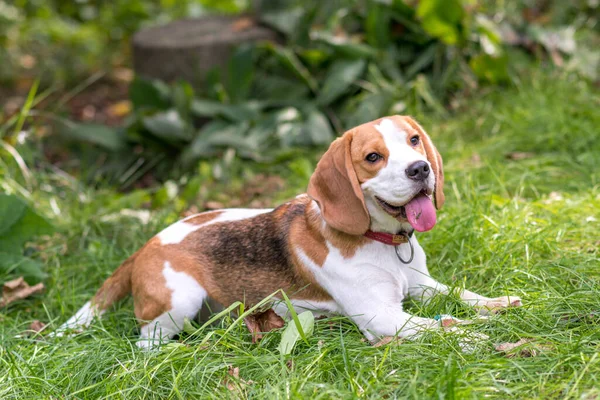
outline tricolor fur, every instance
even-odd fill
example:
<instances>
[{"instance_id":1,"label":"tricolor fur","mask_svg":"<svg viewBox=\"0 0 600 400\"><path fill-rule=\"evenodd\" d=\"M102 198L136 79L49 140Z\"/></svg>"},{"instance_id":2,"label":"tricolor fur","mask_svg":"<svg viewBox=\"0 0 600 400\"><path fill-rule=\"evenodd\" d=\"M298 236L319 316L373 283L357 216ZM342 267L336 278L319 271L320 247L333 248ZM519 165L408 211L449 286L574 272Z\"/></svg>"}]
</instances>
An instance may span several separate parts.
<instances>
[{"instance_id":1,"label":"tricolor fur","mask_svg":"<svg viewBox=\"0 0 600 400\"><path fill-rule=\"evenodd\" d=\"M231 209L207 212L188 217L164 229L122 264L85 306L58 330L86 326L115 302L131 293L134 298L135 314L141 325L140 346L147 347L174 336L182 330L184 318L194 318L208 297L225 307L240 300L250 307L279 289L284 289L299 312L308 308L316 313L339 313L351 318L370 341L383 336L415 337L426 329L438 327L438 321L410 315L403 310L402 303L409 296L426 299L437 292L447 293L447 287L433 279L427 270L425 253L414 236L397 250L404 259L408 259L412 243L415 258L407 266L399 261L395 247L364 237L366 230L391 233L428 230L435 224L435 211L431 202L439 209L444 202L442 159L428 136L411 117L392 116L380 119L352 129L334 141L319 163L309 183L308 192L274 209ZM460 295L464 301L483 310L521 304L517 297L490 299L464 290ZM283 316L286 308L275 304L275 311ZM405 215L413 209L415 215Z\"/></svg>"}]
</instances>

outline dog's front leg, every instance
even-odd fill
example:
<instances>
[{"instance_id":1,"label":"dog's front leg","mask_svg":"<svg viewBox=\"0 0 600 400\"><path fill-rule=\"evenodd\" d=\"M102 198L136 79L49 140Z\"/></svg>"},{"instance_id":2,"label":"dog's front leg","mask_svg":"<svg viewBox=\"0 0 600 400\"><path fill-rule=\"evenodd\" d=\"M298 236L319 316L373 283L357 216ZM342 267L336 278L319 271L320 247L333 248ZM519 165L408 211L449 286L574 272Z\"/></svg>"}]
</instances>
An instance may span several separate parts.
<instances>
[{"instance_id":1,"label":"dog's front leg","mask_svg":"<svg viewBox=\"0 0 600 400\"><path fill-rule=\"evenodd\" d=\"M462 288L458 294L463 302L477 309L481 315L485 315L497 312L502 309L510 307L519 307L522 305L521 300L518 296L505 296L494 298L490 298ZM414 298L426 301L438 293L443 294L449 294L451 290L445 285L437 281L428 275L422 274L414 274L409 291L409 295Z\"/></svg>"},{"instance_id":2,"label":"dog's front leg","mask_svg":"<svg viewBox=\"0 0 600 400\"><path fill-rule=\"evenodd\" d=\"M449 294L451 290L445 285L439 282L430 276L427 266L425 253L414 237L412 238L415 254L413 262L403 268L403 272L408 282L408 293L410 297L423 301L427 301L436 294ZM458 294L463 302L475 308L483 315L496 312L504 308L521 306L521 299L516 296L506 296L494 298L486 297L465 289L462 289Z\"/></svg>"},{"instance_id":3,"label":"dog's front leg","mask_svg":"<svg viewBox=\"0 0 600 400\"><path fill-rule=\"evenodd\" d=\"M427 330L441 327L438 320L414 316L405 312L402 306L403 297L401 288L403 284L391 274L382 270L375 271L367 266L362 270L362 278L352 277L346 281L343 277L339 277L336 281L334 297L343 314L347 315L356 323L367 339L371 341L387 336L398 336L404 338L416 338Z\"/></svg>"},{"instance_id":4,"label":"dog's front leg","mask_svg":"<svg viewBox=\"0 0 600 400\"><path fill-rule=\"evenodd\" d=\"M432 319L419 317L406 313L401 306L378 304L377 306L371 307L367 307L362 310L355 310L348 314L358 326L368 340L375 341L383 337L392 336L397 336L402 338L415 339L428 330L439 328L441 326L439 321Z\"/></svg>"}]
</instances>

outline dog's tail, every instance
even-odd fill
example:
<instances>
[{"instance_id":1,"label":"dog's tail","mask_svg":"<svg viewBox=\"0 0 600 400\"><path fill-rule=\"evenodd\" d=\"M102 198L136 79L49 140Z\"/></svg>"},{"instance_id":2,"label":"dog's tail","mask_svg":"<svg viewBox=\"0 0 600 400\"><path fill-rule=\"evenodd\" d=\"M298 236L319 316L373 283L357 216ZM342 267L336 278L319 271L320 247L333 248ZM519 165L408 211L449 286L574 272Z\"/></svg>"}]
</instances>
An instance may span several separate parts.
<instances>
[{"instance_id":1,"label":"dog's tail","mask_svg":"<svg viewBox=\"0 0 600 400\"><path fill-rule=\"evenodd\" d=\"M56 336L62 336L68 330L85 328L92 322L95 317L99 317L112 305L127 296L131 291L131 276L133 267L139 251L124 261L104 283L91 300L89 301L81 308L73 316L57 329Z\"/></svg>"}]
</instances>

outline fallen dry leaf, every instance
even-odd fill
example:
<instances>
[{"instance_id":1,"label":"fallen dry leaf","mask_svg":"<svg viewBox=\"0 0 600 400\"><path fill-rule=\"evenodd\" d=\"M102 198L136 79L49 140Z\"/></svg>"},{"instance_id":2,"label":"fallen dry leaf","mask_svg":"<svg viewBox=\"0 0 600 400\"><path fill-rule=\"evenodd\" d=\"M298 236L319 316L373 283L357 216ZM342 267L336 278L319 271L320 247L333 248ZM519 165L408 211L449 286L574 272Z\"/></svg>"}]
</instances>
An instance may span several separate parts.
<instances>
[{"instance_id":1,"label":"fallen dry leaf","mask_svg":"<svg viewBox=\"0 0 600 400\"><path fill-rule=\"evenodd\" d=\"M229 376L233 377L234 379L239 381L239 367L237 367L229 366L228 371ZM237 389L235 385L232 381L233 380L225 378L224 384L227 388L228 390L233 391Z\"/></svg>"},{"instance_id":2,"label":"fallen dry leaf","mask_svg":"<svg viewBox=\"0 0 600 400\"><path fill-rule=\"evenodd\" d=\"M457 323L460 321L451 317L449 318L442 318L440 321L440 323L441 327L446 328L459 324Z\"/></svg>"},{"instance_id":3,"label":"fallen dry leaf","mask_svg":"<svg viewBox=\"0 0 600 400\"><path fill-rule=\"evenodd\" d=\"M231 24L231 30L234 32L238 32L246 30L251 27L255 25L255 23L251 18L247 17L243 17L239 18Z\"/></svg>"},{"instance_id":4,"label":"fallen dry leaf","mask_svg":"<svg viewBox=\"0 0 600 400\"><path fill-rule=\"evenodd\" d=\"M267 311L248 316L244 320L245 323L252 335L252 343L255 343L262 339L264 333L269 332L272 330L282 328L285 324L282 318L271 309L268 309Z\"/></svg>"},{"instance_id":5,"label":"fallen dry leaf","mask_svg":"<svg viewBox=\"0 0 600 400\"><path fill-rule=\"evenodd\" d=\"M29 329L29 330L37 333L44 329L46 325L47 324L45 324L38 320L35 320L30 324Z\"/></svg>"},{"instance_id":6,"label":"fallen dry leaf","mask_svg":"<svg viewBox=\"0 0 600 400\"><path fill-rule=\"evenodd\" d=\"M25 337L34 336L38 333L42 331L46 326L47 325L38 320L34 320L29 326L28 329L23 332L17 337Z\"/></svg>"},{"instance_id":7,"label":"fallen dry leaf","mask_svg":"<svg viewBox=\"0 0 600 400\"><path fill-rule=\"evenodd\" d=\"M438 319L436 316L436 320L439 320L440 324L441 328L448 328L453 327L459 325L469 325L479 323L488 322L488 316L479 316L478 318L467 320L463 320L455 318L449 315L441 315Z\"/></svg>"},{"instance_id":8,"label":"fallen dry leaf","mask_svg":"<svg viewBox=\"0 0 600 400\"><path fill-rule=\"evenodd\" d=\"M534 153L528 152L512 152L506 154L506 158L512 160L519 160L528 159L534 157Z\"/></svg>"},{"instance_id":9,"label":"fallen dry leaf","mask_svg":"<svg viewBox=\"0 0 600 400\"><path fill-rule=\"evenodd\" d=\"M538 344L534 343L533 339L521 339L516 342L508 342L499 344L495 346L496 351L504 353L507 358L520 357L533 357L537 356L539 352L546 351L552 348L546 344Z\"/></svg>"},{"instance_id":10,"label":"fallen dry leaf","mask_svg":"<svg viewBox=\"0 0 600 400\"><path fill-rule=\"evenodd\" d=\"M482 305L475 306L479 311L484 316L491 314L501 314L507 311L509 308L520 307L522 306L522 301L516 298L512 299L509 299L510 303L506 304L505 298L499 298L497 299L493 299L489 301Z\"/></svg>"},{"instance_id":11,"label":"fallen dry leaf","mask_svg":"<svg viewBox=\"0 0 600 400\"><path fill-rule=\"evenodd\" d=\"M231 365L228 368L228 372L229 378L225 378L222 383L228 390L233 391L241 391L242 387L246 385L250 385L254 383L252 380L245 381L239 377L239 371L240 373L239 367L235 367Z\"/></svg>"},{"instance_id":12,"label":"fallen dry leaf","mask_svg":"<svg viewBox=\"0 0 600 400\"><path fill-rule=\"evenodd\" d=\"M0 308L8 305L15 301L24 299L36 293L41 292L44 288L43 283L39 283L33 286L26 283L23 277L18 278L4 283L3 288L2 297L0 300Z\"/></svg>"}]
</instances>

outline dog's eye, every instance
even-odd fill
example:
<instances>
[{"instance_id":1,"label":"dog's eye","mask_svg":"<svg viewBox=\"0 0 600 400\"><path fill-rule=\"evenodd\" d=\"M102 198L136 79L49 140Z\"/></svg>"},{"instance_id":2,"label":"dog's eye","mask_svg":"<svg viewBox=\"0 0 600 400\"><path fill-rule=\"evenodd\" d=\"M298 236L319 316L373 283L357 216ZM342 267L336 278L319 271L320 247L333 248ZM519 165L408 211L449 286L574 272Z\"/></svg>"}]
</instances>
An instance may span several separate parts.
<instances>
[{"instance_id":1,"label":"dog's eye","mask_svg":"<svg viewBox=\"0 0 600 400\"><path fill-rule=\"evenodd\" d=\"M410 138L410 141L413 146L414 146L418 145L420 141L419 136L414 136Z\"/></svg>"},{"instance_id":2,"label":"dog's eye","mask_svg":"<svg viewBox=\"0 0 600 400\"><path fill-rule=\"evenodd\" d=\"M377 161L383 157L380 154L376 153L370 153L366 156L366 160L371 163L373 163Z\"/></svg>"}]
</instances>

